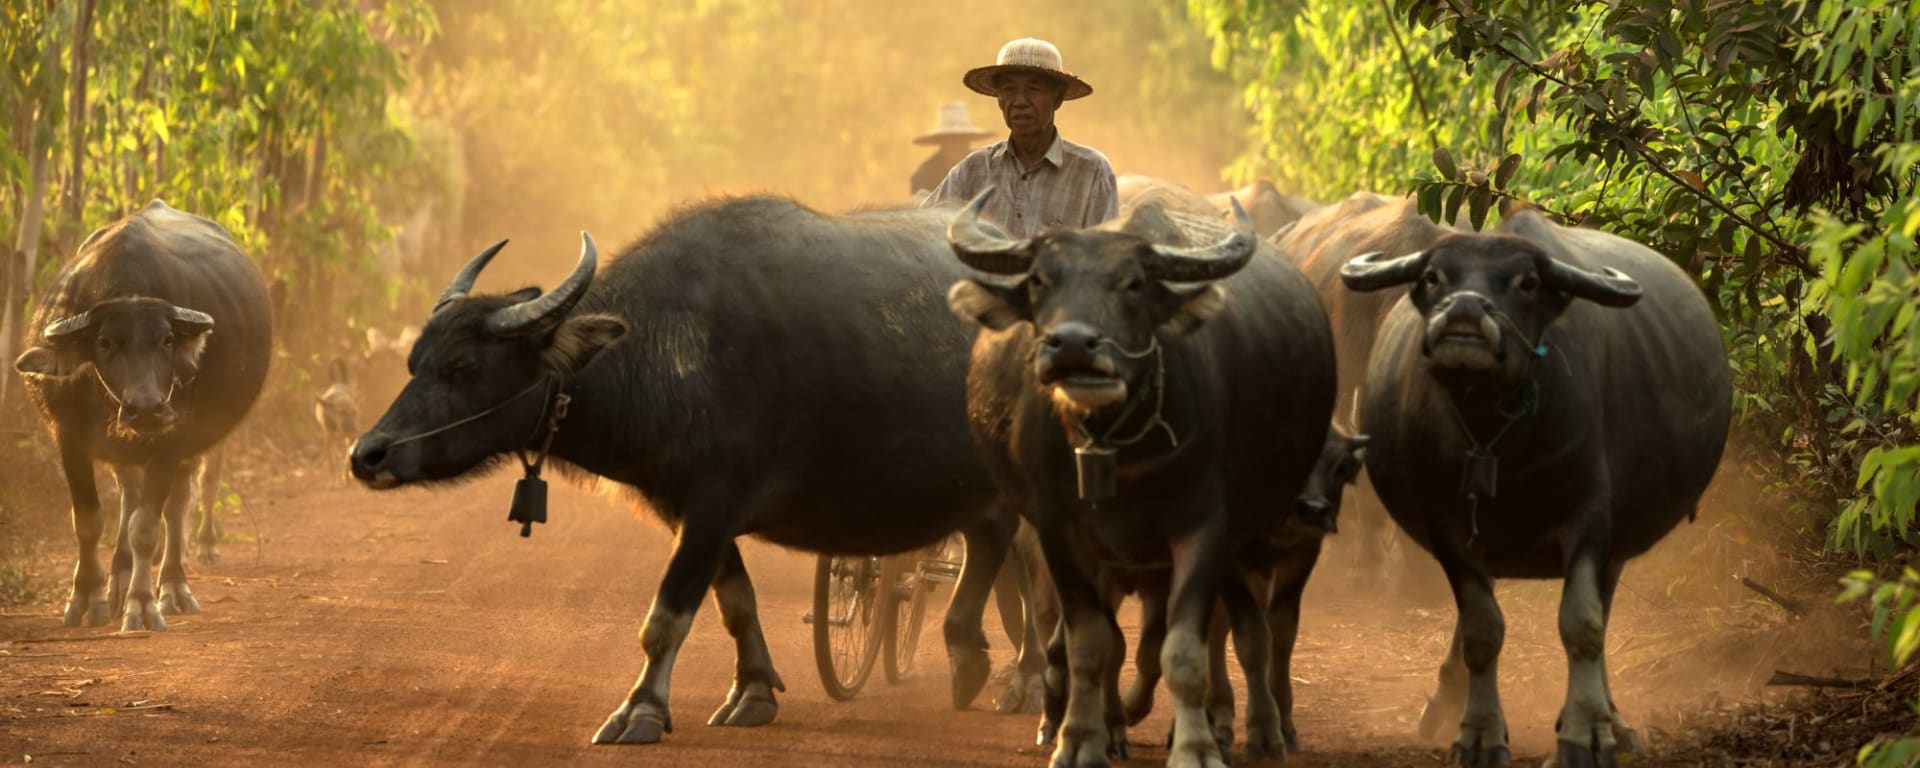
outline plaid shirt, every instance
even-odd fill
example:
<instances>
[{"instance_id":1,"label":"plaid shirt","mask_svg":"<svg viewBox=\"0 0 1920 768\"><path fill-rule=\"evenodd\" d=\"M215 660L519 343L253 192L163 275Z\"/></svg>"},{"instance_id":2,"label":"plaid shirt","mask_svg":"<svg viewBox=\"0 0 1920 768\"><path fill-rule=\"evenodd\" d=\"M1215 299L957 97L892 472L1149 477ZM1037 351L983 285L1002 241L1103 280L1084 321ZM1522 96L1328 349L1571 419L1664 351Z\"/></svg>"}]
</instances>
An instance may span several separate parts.
<instances>
[{"instance_id":1,"label":"plaid shirt","mask_svg":"<svg viewBox=\"0 0 1920 768\"><path fill-rule=\"evenodd\" d=\"M1049 229L1073 229L1091 227L1118 216L1116 177L1106 157L1097 150L1066 141L1057 135L1038 167L1024 170L1007 139L972 152L954 168L921 205L928 207L945 203L966 204L990 183L997 188L993 197L988 200L981 215L1015 239L1027 239Z\"/></svg>"}]
</instances>

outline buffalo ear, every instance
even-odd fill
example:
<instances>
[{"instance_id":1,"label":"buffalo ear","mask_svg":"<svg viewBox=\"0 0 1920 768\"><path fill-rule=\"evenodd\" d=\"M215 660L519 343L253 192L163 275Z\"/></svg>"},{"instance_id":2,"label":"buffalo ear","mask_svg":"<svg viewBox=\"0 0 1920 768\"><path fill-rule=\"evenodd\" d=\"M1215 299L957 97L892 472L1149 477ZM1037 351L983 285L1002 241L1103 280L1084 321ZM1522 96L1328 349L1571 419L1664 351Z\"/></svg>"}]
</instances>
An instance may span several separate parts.
<instances>
[{"instance_id":1,"label":"buffalo ear","mask_svg":"<svg viewBox=\"0 0 1920 768\"><path fill-rule=\"evenodd\" d=\"M1180 300L1180 307L1166 322L1163 327L1175 336L1181 336L1191 331L1217 315L1226 307L1227 297L1224 289L1213 282L1193 289L1177 290L1173 293Z\"/></svg>"},{"instance_id":2,"label":"buffalo ear","mask_svg":"<svg viewBox=\"0 0 1920 768\"><path fill-rule=\"evenodd\" d=\"M596 356L628 333L629 327L625 321L615 316L603 314L582 314L570 316L553 329L548 344L542 352L542 365L551 372L563 376L572 375L586 368Z\"/></svg>"},{"instance_id":3,"label":"buffalo ear","mask_svg":"<svg viewBox=\"0 0 1920 768\"><path fill-rule=\"evenodd\" d=\"M964 279L955 283L949 290L948 303L951 310L962 319L975 323L994 331L1001 331L1020 322L1030 320L1031 309L1027 299L1024 280L1011 286L972 279Z\"/></svg>"},{"instance_id":4,"label":"buffalo ear","mask_svg":"<svg viewBox=\"0 0 1920 768\"><path fill-rule=\"evenodd\" d=\"M1424 272L1429 259L1429 251L1420 251L1408 255L1384 260L1382 252L1371 252L1357 256L1341 267L1339 274L1346 287L1355 292L1372 292L1413 282Z\"/></svg>"},{"instance_id":5,"label":"buffalo ear","mask_svg":"<svg viewBox=\"0 0 1920 768\"><path fill-rule=\"evenodd\" d=\"M49 347L37 346L28 349L14 361L15 370L24 375L56 378L68 375L72 372L72 367L62 363L63 355Z\"/></svg>"}]
</instances>

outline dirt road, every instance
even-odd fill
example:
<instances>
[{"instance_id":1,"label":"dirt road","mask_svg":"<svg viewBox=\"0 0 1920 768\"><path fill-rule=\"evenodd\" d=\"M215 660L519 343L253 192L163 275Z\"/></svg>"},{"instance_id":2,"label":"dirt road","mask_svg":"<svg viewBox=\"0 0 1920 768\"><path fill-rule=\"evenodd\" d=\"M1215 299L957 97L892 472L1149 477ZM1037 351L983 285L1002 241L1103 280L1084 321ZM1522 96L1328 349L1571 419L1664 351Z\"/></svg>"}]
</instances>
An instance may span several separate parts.
<instances>
[{"instance_id":1,"label":"dirt road","mask_svg":"<svg viewBox=\"0 0 1920 768\"><path fill-rule=\"evenodd\" d=\"M206 612L174 619L165 633L125 636L102 629L64 629L53 607L0 615L0 763L36 765L623 765L1044 766L1046 754L1032 746L1033 718L951 710L936 623L921 645L918 677L894 687L876 677L853 703L833 703L822 693L812 667L810 634L800 619L809 606L813 557L751 542L744 547L770 644L787 686L775 724L746 730L703 725L729 688L734 651L710 602L703 607L673 676L677 731L655 747L591 747L587 740L632 684L642 664L636 633L664 565L671 534L614 501L556 482L550 522L523 540L504 518L512 477L499 474L456 488L375 493L308 478L259 479L247 498L251 516L229 517L230 530L260 536L260 543L228 544L222 565L194 568L192 585ZM1307 751L1286 762L1292 766L1434 765L1442 752L1409 738L1451 622L1451 610L1388 609L1316 586L1296 658L1297 719ZM1534 764L1549 749L1564 673L1553 632L1552 584L1504 593L1510 632L1501 673L1519 764ZM1703 683L1673 662L1640 664L1616 641L1615 668L1629 670L1616 689L1623 702L1709 694L1738 682ZM1168 704L1163 692L1153 718L1131 732L1136 765L1161 765ZM1633 615L1654 613L1623 600L1615 639L1634 644ZM1007 658L1002 635L989 616L996 662ZM1130 605L1122 619L1130 634L1138 624Z\"/></svg>"}]
</instances>

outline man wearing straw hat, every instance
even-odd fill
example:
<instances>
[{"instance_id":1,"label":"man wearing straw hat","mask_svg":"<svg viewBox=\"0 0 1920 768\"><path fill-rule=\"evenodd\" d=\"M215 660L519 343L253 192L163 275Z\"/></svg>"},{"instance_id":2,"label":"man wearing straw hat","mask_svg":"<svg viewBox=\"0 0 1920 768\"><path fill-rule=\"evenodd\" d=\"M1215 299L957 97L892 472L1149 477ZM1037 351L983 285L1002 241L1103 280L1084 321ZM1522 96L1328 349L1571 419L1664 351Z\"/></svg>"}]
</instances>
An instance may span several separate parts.
<instances>
[{"instance_id":1,"label":"man wearing straw hat","mask_svg":"<svg viewBox=\"0 0 1920 768\"><path fill-rule=\"evenodd\" d=\"M951 169L965 157L974 142L993 135L973 124L965 104L957 101L942 104L938 110L936 126L932 132L914 138L912 143L922 145L936 145L939 150L920 164L911 177L911 194L930 192L939 185Z\"/></svg>"},{"instance_id":2,"label":"man wearing straw hat","mask_svg":"<svg viewBox=\"0 0 1920 768\"><path fill-rule=\"evenodd\" d=\"M1115 175L1106 157L1099 151L1064 140L1054 126L1054 113L1063 102L1092 94L1091 86L1065 69L1058 49L1049 42L1025 37L1004 44L995 64L967 71L962 82L977 93L996 97L1009 133L1009 138L972 152L953 169L922 205L967 202L990 184L997 189L981 214L1013 238L1028 238L1048 229L1089 227L1116 217L1118 209Z\"/></svg>"}]
</instances>

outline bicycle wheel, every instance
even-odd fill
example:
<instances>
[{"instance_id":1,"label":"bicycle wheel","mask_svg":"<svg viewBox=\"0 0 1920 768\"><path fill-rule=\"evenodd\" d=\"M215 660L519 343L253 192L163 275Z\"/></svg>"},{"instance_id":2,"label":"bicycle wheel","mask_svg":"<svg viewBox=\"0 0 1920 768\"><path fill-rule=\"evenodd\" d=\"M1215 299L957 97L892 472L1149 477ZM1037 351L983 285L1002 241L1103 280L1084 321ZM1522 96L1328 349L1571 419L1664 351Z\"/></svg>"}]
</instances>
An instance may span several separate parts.
<instances>
[{"instance_id":1,"label":"bicycle wheel","mask_svg":"<svg viewBox=\"0 0 1920 768\"><path fill-rule=\"evenodd\" d=\"M840 701L850 700L864 686L891 626L889 613L882 609L881 569L875 558L863 556L843 557L820 555L817 562L813 611L808 618L812 624L816 664L823 687L830 698Z\"/></svg>"},{"instance_id":2,"label":"bicycle wheel","mask_svg":"<svg viewBox=\"0 0 1920 768\"><path fill-rule=\"evenodd\" d=\"M884 583L891 586L891 598L885 607L894 621L885 644L885 674L889 683L899 683L912 673L917 655L917 648L924 625L927 606L931 599L934 583L925 576L925 558L931 555L932 551L911 553L887 558L888 565L883 568Z\"/></svg>"}]
</instances>

